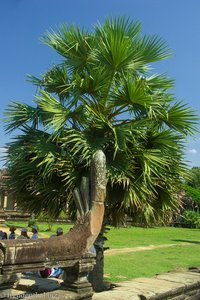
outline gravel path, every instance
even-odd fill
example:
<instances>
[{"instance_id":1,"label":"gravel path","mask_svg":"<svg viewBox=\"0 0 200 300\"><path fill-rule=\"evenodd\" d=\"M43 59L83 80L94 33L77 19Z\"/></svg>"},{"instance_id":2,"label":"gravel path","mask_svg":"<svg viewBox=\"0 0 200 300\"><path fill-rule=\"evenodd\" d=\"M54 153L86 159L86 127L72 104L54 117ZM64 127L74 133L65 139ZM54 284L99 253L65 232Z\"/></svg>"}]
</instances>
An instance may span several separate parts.
<instances>
[{"instance_id":1,"label":"gravel path","mask_svg":"<svg viewBox=\"0 0 200 300\"><path fill-rule=\"evenodd\" d=\"M110 249L105 251L105 255L108 256L110 256L120 254L134 252L138 252L151 250L165 248L173 247L178 246L186 246L190 244L188 243L180 243L178 244L169 244L153 245L138 247L130 248L126 248Z\"/></svg>"}]
</instances>

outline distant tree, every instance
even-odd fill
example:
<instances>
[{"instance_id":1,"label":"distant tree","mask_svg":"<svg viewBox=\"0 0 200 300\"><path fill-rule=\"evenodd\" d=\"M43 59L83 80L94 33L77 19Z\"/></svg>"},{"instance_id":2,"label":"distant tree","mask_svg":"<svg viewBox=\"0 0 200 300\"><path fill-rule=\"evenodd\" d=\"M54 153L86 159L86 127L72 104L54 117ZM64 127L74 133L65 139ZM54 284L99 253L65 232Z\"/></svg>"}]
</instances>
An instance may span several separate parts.
<instances>
[{"instance_id":1,"label":"distant tree","mask_svg":"<svg viewBox=\"0 0 200 300\"><path fill-rule=\"evenodd\" d=\"M192 187L188 185L183 185L183 187L187 195L193 199L193 201L195 201L200 207L200 189L197 189Z\"/></svg>"},{"instance_id":2,"label":"distant tree","mask_svg":"<svg viewBox=\"0 0 200 300\"><path fill-rule=\"evenodd\" d=\"M186 179L186 184L194 188L199 189L200 189L200 167L192 167L190 171L189 170L190 177L187 181Z\"/></svg>"}]
</instances>

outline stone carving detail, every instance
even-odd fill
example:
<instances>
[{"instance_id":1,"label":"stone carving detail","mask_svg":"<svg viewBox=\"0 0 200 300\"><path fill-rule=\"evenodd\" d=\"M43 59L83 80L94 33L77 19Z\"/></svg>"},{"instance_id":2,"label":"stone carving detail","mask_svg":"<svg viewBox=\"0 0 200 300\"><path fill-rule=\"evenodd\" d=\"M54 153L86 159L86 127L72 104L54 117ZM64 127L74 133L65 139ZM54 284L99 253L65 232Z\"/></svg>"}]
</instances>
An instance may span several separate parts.
<instances>
[{"instance_id":1,"label":"stone carving detail","mask_svg":"<svg viewBox=\"0 0 200 300\"><path fill-rule=\"evenodd\" d=\"M65 268L65 278L64 282L67 288L80 293L80 285L84 286L88 292L89 285L84 278L81 281L79 277L85 277L85 274L92 269L95 262L94 258L92 254L88 256L88 250L92 245L97 237L101 229L104 213L104 202L106 194L106 162L104 153L99 149L95 154L91 166L91 174L90 183L88 178L83 178L80 189L76 188L74 191L74 197L80 217L71 231L59 237L53 237L50 239L26 240L8 240L0 242L0 291L9 281L11 286L16 279L12 280L13 274L28 271L41 270L48 266L59 266Z\"/></svg>"}]
</instances>

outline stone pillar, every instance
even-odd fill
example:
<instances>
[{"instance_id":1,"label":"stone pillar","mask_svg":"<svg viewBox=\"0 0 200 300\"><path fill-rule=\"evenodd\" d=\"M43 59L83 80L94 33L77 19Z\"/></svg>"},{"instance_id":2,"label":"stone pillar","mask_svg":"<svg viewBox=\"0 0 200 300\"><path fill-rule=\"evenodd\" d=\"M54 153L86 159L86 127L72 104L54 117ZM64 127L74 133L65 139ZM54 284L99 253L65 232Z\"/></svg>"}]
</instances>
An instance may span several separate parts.
<instances>
[{"instance_id":1,"label":"stone pillar","mask_svg":"<svg viewBox=\"0 0 200 300\"><path fill-rule=\"evenodd\" d=\"M17 211L17 202L14 202L14 210Z\"/></svg>"},{"instance_id":2,"label":"stone pillar","mask_svg":"<svg viewBox=\"0 0 200 300\"><path fill-rule=\"evenodd\" d=\"M65 288L70 291L72 291L80 295L80 299L91 300L93 295L93 291L91 283L88 281L88 277L89 273L93 268L95 263L95 258L91 257L92 258L84 258L77 262L75 266L71 267L64 268L63 284L63 288Z\"/></svg>"},{"instance_id":3,"label":"stone pillar","mask_svg":"<svg viewBox=\"0 0 200 300\"><path fill-rule=\"evenodd\" d=\"M8 196L6 191L4 195L4 200L3 209L6 210L7 208L7 204Z\"/></svg>"},{"instance_id":4,"label":"stone pillar","mask_svg":"<svg viewBox=\"0 0 200 300\"><path fill-rule=\"evenodd\" d=\"M0 190L0 209L3 208L2 197L2 192Z\"/></svg>"}]
</instances>

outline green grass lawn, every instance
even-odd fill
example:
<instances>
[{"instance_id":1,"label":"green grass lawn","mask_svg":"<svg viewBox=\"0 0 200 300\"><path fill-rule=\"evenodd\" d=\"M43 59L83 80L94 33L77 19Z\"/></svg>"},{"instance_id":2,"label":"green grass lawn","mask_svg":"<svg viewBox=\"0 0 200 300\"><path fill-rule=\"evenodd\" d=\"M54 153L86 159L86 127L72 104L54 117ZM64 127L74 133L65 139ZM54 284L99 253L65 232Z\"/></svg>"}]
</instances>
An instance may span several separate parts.
<instances>
[{"instance_id":1,"label":"green grass lawn","mask_svg":"<svg viewBox=\"0 0 200 300\"><path fill-rule=\"evenodd\" d=\"M139 277L148 277L165 272L195 266L200 266L200 259L199 255L200 251L200 230L198 229L178 228L170 227L148 228L131 227L127 228L112 228L106 235L108 239L106 243L111 249L118 248L128 248L153 245L158 245L177 244L179 245L167 248L151 250L146 250L139 252L126 253L110 256L105 256L105 276L107 280L114 282L122 281ZM188 246L184 244L188 242Z\"/></svg>"},{"instance_id":2,"label":"green grass lawn","mask_svg":"<svg viewBox=\"0 0 200 300\"><path fill-rule=\"evenodd\" d=\"M135 227L123 228L111 228L106 235L108 239L105 245L111 249L122 248L133 248L142 246L176 244L172 247L160 249L148 250L137 252L117 254L107 256L105 251L105 277L107 281L117 282L139 277L148 277L165 272L195 266L200 266L200 259L199 255L200 251L200 230L197 229L166 227L146 228ZM53 224L52 231L46 231L48 228L48 224L44 223L38 223L40 232L48 235L52 235L58 227L62 227L65 233L73 226L69 224L59 223ZM22 227L27 227L27 222L12 222L7 222L7 225L16 225Z\"/></svg>"},{"instance_id":3,"label":"green grass lawn","mask_svg":"<svg viewBox=\"0 0 200 300\"><path fill-rule=\"evenodd\" d=\"M108 239L105 245L114 248L134 247L141 246L155 245L164 244L170 244L179 243L187 241L200 241L200 230L198 229L179 228L171 227L161 227L151 228L131 227L126 228L113 228L105 235Z\"/></svg>"},{"instance_id":4,"label":"green grass lawn","mask_svg":"<svg viewBox=\"0 0 200 300\"><path fill-rule=\"evenodd\" d=\"M107 258L105 254L105 277L107 281L117 282L140 277L150 277L162 273L174 270L181 270L184 268L195 266L200 266L200 259L199 255L200 249L200 244L192 244L189 246L177 246L169 248L153 250L130 253L120 254L121 255L107 256Z\"/></svg>"}]
</instances>

